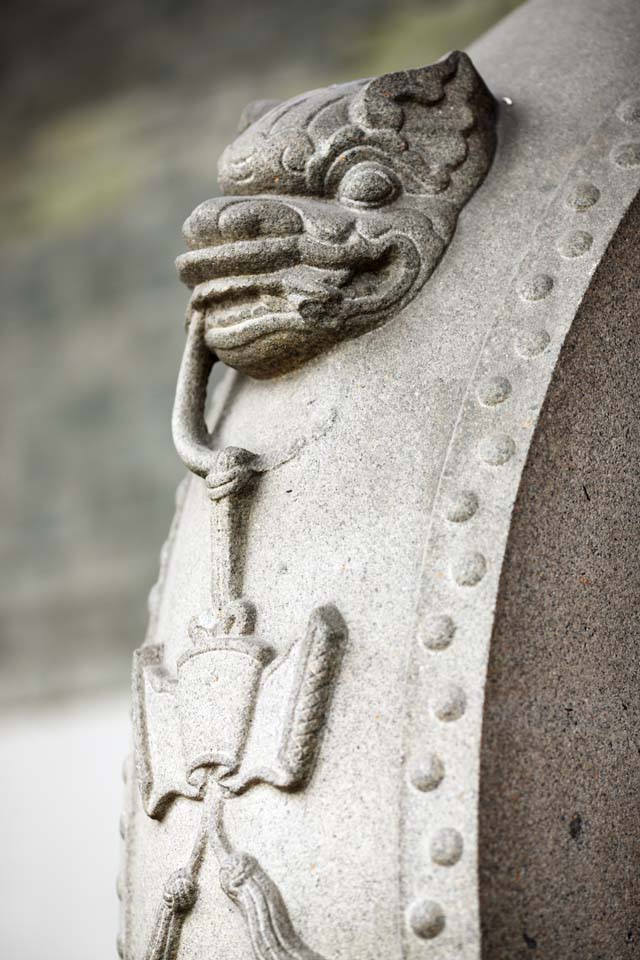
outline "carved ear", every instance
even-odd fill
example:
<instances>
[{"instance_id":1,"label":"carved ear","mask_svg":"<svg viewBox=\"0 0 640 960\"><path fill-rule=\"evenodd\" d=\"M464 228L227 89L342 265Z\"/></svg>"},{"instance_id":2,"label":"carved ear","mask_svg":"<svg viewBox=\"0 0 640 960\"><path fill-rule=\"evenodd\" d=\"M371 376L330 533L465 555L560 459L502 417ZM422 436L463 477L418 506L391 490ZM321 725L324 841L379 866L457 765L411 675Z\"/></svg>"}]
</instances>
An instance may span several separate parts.
<instances>
[{"instance_id":1,"label":"carved ear","mask_svg":"<svg viewBox=\"0 0 640 960\"><path fill-rule=\"evenodd\" d=\"M281 100L267 99L252 101L246 105L241 114L237 132L241 133L276 106L282 102Z\"/></svg>"},{"instance_id":2,"label":"carved ear","mask_svg":"<svg viewBox=\"0 0 640 960\"><path fill-rule=\"evenodd\" d=\"M488 167L495 147L495 106L493 98L467 55L459 51L455 51L442 60L430 66L386 75L369 81L355 96L350 106L350 118L367 133L367 139L379 139L382 134L402 152L398 159L399 165L406 167L408 179L418 182L409 192L441 193L446 190L448 199L458 202L466 198L475 187ZM470 169L466 177L456 176L452 185L452 172L468 165Z\"/></svg>"},{"instance_id":3,"label":"carved ear","mask_svg":"<svg viewBox=\"0 0 640 960\"><path fill-rule=\"evenodd\" d=\"M444 84L453 78L462 54L456 51L443 60L425 67L389 74L373 79L366 84L354 99L350 111L352 119L367 129L389 128L395 130L401 130L405 117L405 110L410 103L428 105L437 103L444 97Z\"/></svg>"}]
</instances>

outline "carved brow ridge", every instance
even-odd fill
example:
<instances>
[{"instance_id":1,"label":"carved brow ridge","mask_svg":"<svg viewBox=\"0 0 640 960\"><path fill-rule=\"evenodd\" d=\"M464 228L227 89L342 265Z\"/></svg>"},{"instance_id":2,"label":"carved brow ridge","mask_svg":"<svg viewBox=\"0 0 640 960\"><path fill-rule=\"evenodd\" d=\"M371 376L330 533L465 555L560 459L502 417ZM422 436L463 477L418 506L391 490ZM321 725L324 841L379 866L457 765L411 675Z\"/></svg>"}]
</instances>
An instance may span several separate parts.
<instances>
[{"instance_id":1,"label":"carved brow ridge","mask_svg":"<svg viewBox=\"0 0 640 960\"><path fill-rule=\"evenodd\" d=\"M302 102L303 102L307 94L301 94L285 103L273 108L273 115L266 132L271 133L277 122L289 112Z\"/></svg>"},{"instance_id":2,"label":"carved brow ridge","mask_svg":"<svg viewBox=\"0 0 640 960\"><path fill-rule=\"evenodd\" d=\"M324 110L340 100L349 98L351 94L344 91L344 90L330 99L324 100L304 119L304 128L308 128L312 121ZM273 132L277 124L295 107L305 100L306 94L296 98L284 105L270 123L268 130L269 133Z\"/></svg>"}]
</instances>

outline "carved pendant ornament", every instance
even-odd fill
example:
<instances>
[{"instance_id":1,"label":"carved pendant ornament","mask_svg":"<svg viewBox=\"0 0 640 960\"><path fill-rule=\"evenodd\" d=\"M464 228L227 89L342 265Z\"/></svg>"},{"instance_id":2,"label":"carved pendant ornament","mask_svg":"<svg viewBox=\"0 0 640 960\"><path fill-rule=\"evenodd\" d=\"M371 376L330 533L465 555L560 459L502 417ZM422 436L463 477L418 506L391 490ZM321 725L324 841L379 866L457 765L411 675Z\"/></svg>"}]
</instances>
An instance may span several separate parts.
<instances>
[{"instance_id":1,"label":"carved pendant ornament","mask_svg":"<svg viewBox=\"0 0 640 960\"><path fill-rule=\"evenodd\" d=\"M300 940L278 888L255 857L232 848L224 829L225 806L258 782L280 790L303 789L311 776L347 636L345 620L331 603L309 611L307 633L293 650L298 663L288 699L280 710L280 729L248 750L259 701L272 697L277 655L256 631L257 611L242 591L249 508L261 474L287 461L330 423L283 451L255 453L236 447L215 450L205 419L206 392L212 367L218 359L254 378L268 378L289 371L338 343L382 325L416 295L435 268L453 234L458 213L488 171L495 145L494 101L466 54L455 52L433 66L318 90L279 105L265 102L247 107L240 136L222 155L219 178L226 196L201 203L184 224L189 251L177 259L180 278L191 288L186 345L178 379L172 424L175 446L186 467L204 482L210 503L211 605L188 625L189 642L173 674L166 667L163 645L148 641L134 654L133 695L136 765L143 808L148 817L161 821L177 796L202 804L201 824L185 866L167 877L144 960L169 960L178 956L182 924L200 895L198 875L207 848L218 858L220 887L243 915L257 960L312 960L319 956Z\"/></svg>"}]
</instances>

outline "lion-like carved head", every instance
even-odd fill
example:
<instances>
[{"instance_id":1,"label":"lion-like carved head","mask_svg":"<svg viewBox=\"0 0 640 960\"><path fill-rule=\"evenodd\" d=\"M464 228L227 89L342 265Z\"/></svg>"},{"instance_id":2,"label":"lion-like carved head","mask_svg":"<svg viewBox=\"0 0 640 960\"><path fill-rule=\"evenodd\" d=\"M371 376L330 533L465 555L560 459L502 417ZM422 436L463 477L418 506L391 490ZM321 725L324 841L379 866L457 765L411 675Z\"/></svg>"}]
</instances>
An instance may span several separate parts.
<instances>
[{"instance_id":1,"label":"lion-like carved head","mask_svg":"<svg viewBox=\"0 0 640 960\"><path fill-rule=\"evenodd\" d=\"M313 91L283 103L261 102L246 108L238 138L222 153L218 178L225 196L203 202L188 218L183 229L189 251L177 259L180 277L192 290L190 309L203 315L206 344L226 364L261 379L291 370L345 338L355 337L382 324L415 296L434 269L453 234L458 213L488 171L495 147L495 105L491 95L465 53L455 52L432 66Z\"/></svg>"}]
</instances>

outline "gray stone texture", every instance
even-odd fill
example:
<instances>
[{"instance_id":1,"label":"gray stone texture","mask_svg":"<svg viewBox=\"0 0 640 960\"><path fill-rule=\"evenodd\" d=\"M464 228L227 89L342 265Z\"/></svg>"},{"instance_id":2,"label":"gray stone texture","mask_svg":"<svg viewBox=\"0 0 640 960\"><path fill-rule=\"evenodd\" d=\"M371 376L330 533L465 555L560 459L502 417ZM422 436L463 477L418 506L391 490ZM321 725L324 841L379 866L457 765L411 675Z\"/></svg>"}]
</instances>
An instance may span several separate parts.
<instances>
[{"instance_id":1,"label":"gray stone texture","mask_svg":"<svg viewBox=\"0 0 640 960\"><path fill-rule=\"evenodd\" d=\"M0 706L107 686L124 689L132 652L144 630L147 591L153 580L181 465L167 453L168 425L175 384L175 360L183 345L184 289L175 282L174 258L181 249L180 224L197 202L216 193L215 161L235 134L238 118L247 102L263 93L282 98L332 82L429 62L479 34L517 0L458 0L445 10L427 4L414 11L410 0L327 0L320 6L289 0L242 0L230 6L215 0L184 0L176 5L147 0L113 0L108 4L77 3L73 0L7 0L0 39L4 93L0 129L5 149L0 172L0 294L4 317L0 333L0 376L4 406L11 410L0 437L2 518L0 549Z\"/></svg>"},{"instance_id":2,"label":"gray stone texture","mask_svg":"<svg viewBox=\"0 0 640 960\"><path fill-rule=\"evenodd\" d=\"M541 666L499 639L510 610L509 578L529 549L544 568L558 547L535 530L556 516L545 501L562 478L543 473L545 512L532 516L517 551L518 511L501 595L500 580L518 491L554 369L576 368L571 390L578 431L593 400L585 392L599 348L574 351L556 365L581 303L640 184L636 111L640 9L630 0L606 9L594 0L565 4L536 0L509 18L469 50L472 61L499 103L497 155L484 182L461 212L451 242L430 278L388 323L316 356L279 377L262 380L231 371L213 398L207 425L200 409L212 360L193 345L200 332L192 320L178 386L174 430L180 454L194 474L185 485L152 606L151 626L134 674L137 778L128 760L120 951L130 960L181 957L375 957L512 960L515 951L557 957L571 940L566 930L547 940L527 922L545 915L547 870L566 897L560 849L531 886L518 872L518 788L495 752L515 721L508 709L512 692L535 700L536 686L519 685L519 668ZM582 954L621 956L620 929L598 911L601 873L584 871ZM624 336L598 328L617 356L612 375L622 384L638 372ZM596 826L577 806L568 811L566 846L576 858ZM513 873L527 889L527 917L506 917L500 883L513 890ZM163 806L150 808L144 792L150 768L167 796L173 775L186 779ZM605 299L598 323L627 313L605 290L606 275L584 301ZM638 601L625 570L616 603L631 617ZM611 515L604 509L594 545L612 542ZM625 860L610 887L622 912ZM487 666L500 703L484 705ZM531 461L535 479L536 454L555 395L553 387ZM600 753L598 730L584 730L592 757ZM194 728L207 741L201 764L194 754ZM587 455L598 428L590 425L577 459ZM574 681L587 677L588 658L603 654L596 641ZM583 484L605 489L606 467ZM600 562L617 581L619 567L602 552ZM492 929L481 944L480 904ZM545 824L528 823L543 850ZM620 472L631 453L620 438ZM614 416L626 403L618 392L611 406ZM607 383L597 382L605 407L609 410ZM488 747L480 753L485 708ZM496 608L498 632L490 661ZM577 547L586 533L572 530Z\"/></svg>"},{"instance_id":3,"label":"gray stone texture","mask_svg":"<svg viewBox=\"0 0 640 960\"><path fill-rule=\"evenodd\" d=\"M500 585L485 696L481 776L479 863L484 956L493 960L534 956L632 958L639 951L640 837L637 799L640 794L640 680L639 637L640 447L637 412L640 407L640 348L637 332L640 309L640 202L635 200L598 268L565 342L534 437L516 501Z\"/></svg>"}]
</instances>

